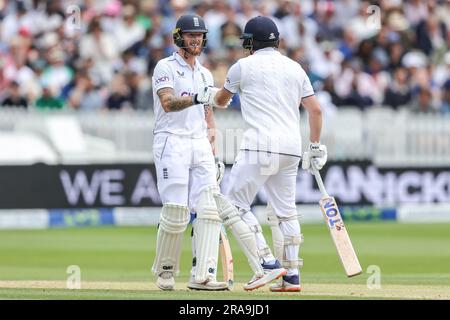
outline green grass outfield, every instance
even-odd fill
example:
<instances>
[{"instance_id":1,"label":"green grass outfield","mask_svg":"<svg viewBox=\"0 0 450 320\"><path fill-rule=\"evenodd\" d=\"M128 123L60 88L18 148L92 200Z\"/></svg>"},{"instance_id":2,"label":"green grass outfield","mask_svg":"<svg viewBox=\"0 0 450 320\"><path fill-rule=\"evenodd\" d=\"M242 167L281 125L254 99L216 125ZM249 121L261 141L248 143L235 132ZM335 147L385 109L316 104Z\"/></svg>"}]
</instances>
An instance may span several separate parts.
<instances>
[{"instance_id":1,"label":"green grass outfield","mask_svg":"<svg viewBox=\"0 0 450 320\"><path fill-rule=\"evenodd\" d=\"M305 260L302 272L303 291L299 293L270 293L266 287L250 292L243 291L242 284L251 278L251 271L234 238L229 234L234 255L235 285L233 292L209 292L189 291L186 287L191 262L190 226L185 234L180 276L177 280L177 291L164 292L157 289L154 283L155 279L150 270L155 251L156 226L142 227L102 227L63 229L9 231L0 231L0 299L253 299L450 299L450 224L400 224L387 222L383 223L348 223L347 227L364 270L362 275L352 278L346 278L325 225L302 225L305 242L301 248L301 257ZM71 264L81 267L81 290L66 290L67 269ZM381 287L370 289L367 284L374 276L366 271L370 266L378 266L381 272ZM270 235L270 230L265 228L266 235Z\"/></svg>"}]
</instances>

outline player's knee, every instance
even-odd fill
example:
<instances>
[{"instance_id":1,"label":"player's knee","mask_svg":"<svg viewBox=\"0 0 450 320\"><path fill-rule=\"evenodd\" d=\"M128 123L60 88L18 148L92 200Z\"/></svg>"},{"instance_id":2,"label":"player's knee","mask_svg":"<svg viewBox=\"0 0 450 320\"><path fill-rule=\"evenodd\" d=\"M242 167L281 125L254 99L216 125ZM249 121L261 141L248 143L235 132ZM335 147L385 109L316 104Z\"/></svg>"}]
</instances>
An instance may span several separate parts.
<instances>
[{"instance_id":1,"label":"player's knee","mask_svg":"<svg viewBox=\"0 0 450 320\"><path fill-rule=\"evenodd\" d=\"M278 217L279 225L284 235L292 236L296 236L300 234L301 230L300 229L299 217L296 211L284 217Z\"/></svg>"}]
</instances>

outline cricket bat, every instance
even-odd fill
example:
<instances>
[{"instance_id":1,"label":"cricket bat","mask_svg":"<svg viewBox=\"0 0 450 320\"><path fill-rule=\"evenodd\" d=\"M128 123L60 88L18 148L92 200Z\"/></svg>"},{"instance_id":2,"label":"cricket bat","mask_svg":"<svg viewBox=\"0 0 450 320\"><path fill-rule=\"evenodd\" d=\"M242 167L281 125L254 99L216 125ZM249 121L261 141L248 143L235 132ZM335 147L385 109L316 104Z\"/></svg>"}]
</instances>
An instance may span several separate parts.
<instances>
[{"instance_id":1,"label":"cricket bat","mask_svg":"<svg viewBox=\"0 0 450 320\"><path fill-rule=\"evenodd\" d=\"M339 256L346 273L348 277L352 277L362 273L362 269L345 226L337 205L335 199L327 193L320 175L319 171L315 170L313 172L322 196L319 202L320 207L324 216L327 225Z\"/></svg>"},{"instance_id":2,"label":"cricket bat","mask_svg":"<svg viewBox=\"0 0 450 320\"><path fill-rule=\"evenodd\" d=\"M225 227L222 224L220 233L219 244L219 250L221 261L223 276L224 281L228 283L229 290L232 290L234 280L233 259L230 245ZM225 170L225 166L223 162L221 162L216 156L215 160L216 166L216 177L217 183L220 189L220 184L224 175Z\"/></svg>"},{"instance_id":3,"label":"cricket bat","mask_svg":"<svg viewBox=\"0 0 450 320\"><path fill-rule=\"evenodd\" d=\"M224 226L222 224L220 235L219 245L219 249L221 261L223 276L224 281L228 283L229 290L231 290L233 286L234 280L233 259L231 249L226 231Z\"/></svg>"}]
</instances>

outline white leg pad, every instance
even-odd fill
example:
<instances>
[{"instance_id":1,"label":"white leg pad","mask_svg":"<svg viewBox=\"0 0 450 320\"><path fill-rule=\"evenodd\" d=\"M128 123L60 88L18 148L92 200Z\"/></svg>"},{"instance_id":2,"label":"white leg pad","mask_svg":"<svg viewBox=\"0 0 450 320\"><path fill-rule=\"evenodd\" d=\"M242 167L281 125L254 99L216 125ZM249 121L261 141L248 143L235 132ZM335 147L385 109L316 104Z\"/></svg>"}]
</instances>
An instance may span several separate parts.
<instances>
[{"instance_id":1,"label":"white leg pad","mask_svg":"<svg viewBox=\"0 0 450 320\"><path fill-rule=\"evenodd\" d=\"M269 204L267 207L267 211L268 223L271 229L272 233L272 238L274 249L275 257L282 263L283 267L290 269L294 268L298 268L303 266L303 260L301 259L289 260L286 254L286 251L293 247L297 246L298 249L304 240L302 234L294 236L285 236L280 226L283 223L285 223L291 220L296 220L297 216L295 215L288 217L281 218L276 215L273 209Z\"/></svg>"},{"instance_id":2,"label":"white leg pad","mask_svg":"<svg viewBox=\"0 0 450 320\"><path fill-rule=\"evenodd\" d=\"M241 208L238 211L243 221L249 226L251 231L255 234L255 238L257 243L258 251L259 256L263 258L267 261L273 260L274 258L262 232L262 228L259 222L254 214L250 211Z\"/></svg>"},{"instance_id":3,"label":"white leg pad","mask_svg":"<svg viewBox=\"0 0 450 320\"><path fill-rule=\"evenodd\" d=\"M222 221L219 216L217 206L214 197L217 187L215 186L205 188L200 197L197 207L197 217L194 230L194 235L196 247L196 257L195 282L202 283L208 280L215 280L218 258L220 232Z\"/></svg>"},{"instance_id":4,"label":"white leg pad","mask_svg":"<svg viewBox=\"0 0 450 320\"><path fill-rule=\"evenodd\" d=\"M269 204L266 209L267 213L268 223L271 229L272 235L273 249L275 258L281 262L284 260L284 236L282 231L280 227L280 222L273 209Z\"/></svg>"},{"instance_id":5,"label":"white leg pad","mask_svg":"<svg viewBox=\"0 0 450 320\"><path fill-rule=\"evenodd\" d=\"M153 273L159 274L164 271L172 271L176 276L179 272L179 267L184 231L186 230L190 217L189 210L187 207L173 204L164 204L162 210L158 229L157 238L156 255L152 269Z\"/></svg>"},{"instance_id":6,"label":"white leg pad","mask_svg":"<svg viewBox=\"0 0 450 320\"><path fill-rule=\"evenodd\" d=\"M258 249L255 236L248 225L242 220L236 207L224 196L220 193L213 195L216 201L219 214L225 226L230 228L233 234L247 258L252 269L256 276L262 276L264 272L260 263L260 257L258 253Z\"/></svg>"},{"instance_id":7,"label":"white leg pad","mask_svg":"<svg viewBox=\"0 0 450 320\"><path fill-rule=\"evenodd\" d=\"M287 259L286 251L288 250L289 246L299 246L304 242L302 233L298 236L285 236L284 238L285 254L285 258L283 261L283 266L286 268L290 269L297 268L301 268L303 265L303 261L302 259L298 259L292 260Z\"/></svg>"}]
</instances>

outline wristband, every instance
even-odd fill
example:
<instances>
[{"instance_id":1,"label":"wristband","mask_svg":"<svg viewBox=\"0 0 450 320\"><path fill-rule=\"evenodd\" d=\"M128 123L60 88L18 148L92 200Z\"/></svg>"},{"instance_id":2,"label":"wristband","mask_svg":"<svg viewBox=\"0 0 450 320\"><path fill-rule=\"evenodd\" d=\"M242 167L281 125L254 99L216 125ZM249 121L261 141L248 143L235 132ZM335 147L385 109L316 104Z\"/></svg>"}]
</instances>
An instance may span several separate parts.
<instances>
[{"instance_id":1,"label":"wristband","mask_svg":"<svg viewBox=\"0 0 450 320\"><path fill-rule=\"evenodd\" d=\"M197 100L197 98L198 94L196 94L192 97L193 105L196 105L201 103Z\"/></svg>"}]
</instances>

